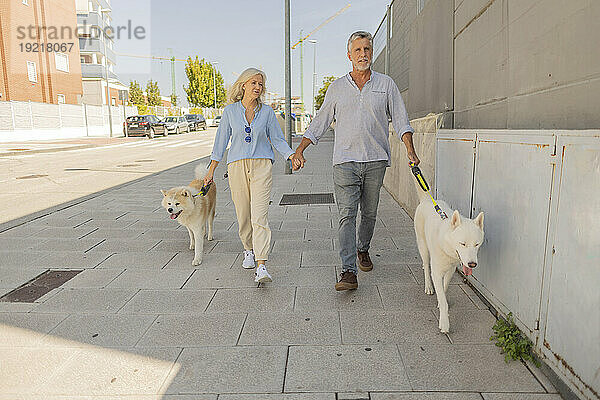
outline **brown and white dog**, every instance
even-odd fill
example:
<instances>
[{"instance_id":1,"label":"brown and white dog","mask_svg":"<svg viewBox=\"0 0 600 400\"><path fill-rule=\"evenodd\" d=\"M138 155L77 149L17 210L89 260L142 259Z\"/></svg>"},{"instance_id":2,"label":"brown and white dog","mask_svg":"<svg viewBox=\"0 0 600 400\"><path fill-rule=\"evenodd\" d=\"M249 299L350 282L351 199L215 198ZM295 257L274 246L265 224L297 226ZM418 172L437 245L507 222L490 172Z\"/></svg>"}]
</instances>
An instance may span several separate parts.
<instances>
[{"instance_id":1,"label":"brown and white dog","mask_svg":"<svg viewBox=\"0 0 600 400\"><path fill-rule=\"evenodd\" d=\"M196 266L202 263L204 238L206 231L208 241L213 240L213 226L216 204L216 184L212 182L206 194L202 195L200 192L203 186L202 169L201 165L198 165L195 170L195 179L187 186L175 187L168 190L161 190L163 196L162 205L170 215L170 218L176 221L187 228L189 234L190 242L189 248L195 250L195 254L191 265Z\"/></svg>"}]
</instances>

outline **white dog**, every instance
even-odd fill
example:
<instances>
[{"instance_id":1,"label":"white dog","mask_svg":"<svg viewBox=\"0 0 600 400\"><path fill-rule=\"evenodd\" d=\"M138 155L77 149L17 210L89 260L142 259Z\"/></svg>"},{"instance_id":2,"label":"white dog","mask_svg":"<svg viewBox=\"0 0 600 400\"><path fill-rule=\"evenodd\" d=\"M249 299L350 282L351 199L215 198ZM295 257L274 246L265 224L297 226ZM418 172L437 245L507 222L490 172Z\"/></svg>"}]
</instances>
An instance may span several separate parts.
<instances>
[{"instance_id":1,"label":"white dog","mask_svg":"<svg viewBox=\"0 0 600 400\"><path fill-rule=\"evenodd\" d=\"M195 174L196 178L187 186L175 187L166 191L161 190L163 195L162 204L170 215L170 218L175 220L187 228L189 234L190 242L189 248L195 250L195 254L191 265L196 266L202 264L204 238L206 230L208 230L207 238L209 241L213 239L213 223L215 214L216 202L216 189L214 181L210 186L205 195L198 194L203 187L202 172L202 168L200 165L195 168Z\"/></svg>"},{"instance_id":2,"label":"white dog","mask_svg":"<svg viewBox=\"0 0 600 400\"><path fill-rule=\"evenodd\" d=\"M473 220L460 215L458 211L452 211L445 202L439 200L438 204L441 208L450 218L442 219L435 210L432 202L421 188L417 187L419 193L420 201L415 213L414 224L419 252L423 262L426 294L433 294L435 287L440 315L439 322L439 330L446 334L449 330L449 323L448 306L446 294L450 280L458 264L462 264L463 273L468 276L477 265L477 256L478 250L484 239L483 227L484 217L483 211Z\"/></svg>"}]
</instances>

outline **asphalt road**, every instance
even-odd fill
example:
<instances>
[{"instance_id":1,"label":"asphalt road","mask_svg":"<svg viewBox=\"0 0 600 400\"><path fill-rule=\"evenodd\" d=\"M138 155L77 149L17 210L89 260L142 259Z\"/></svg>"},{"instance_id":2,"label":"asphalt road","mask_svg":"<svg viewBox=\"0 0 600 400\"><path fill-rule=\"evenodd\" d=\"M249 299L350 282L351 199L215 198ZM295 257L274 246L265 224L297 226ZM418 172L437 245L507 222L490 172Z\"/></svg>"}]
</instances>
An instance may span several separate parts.
<instances>
[{"instance_id":1,"label":"asphalt road","mask_svg":"<svg viewBox=\"0 0 600 400\"><path fill-rule=\"evenodd\" d=\"M145 138L128 138L118 143L95 147L63 151L44 152L0 157L0 183L3 189L0 195L0 224L78 198L207 156L211 153L216 127L208 130L156 138L152 140ZM192 177L186 177L180 182L174 182L172 186L187 184Z\"/></svg>"}]
</instances>

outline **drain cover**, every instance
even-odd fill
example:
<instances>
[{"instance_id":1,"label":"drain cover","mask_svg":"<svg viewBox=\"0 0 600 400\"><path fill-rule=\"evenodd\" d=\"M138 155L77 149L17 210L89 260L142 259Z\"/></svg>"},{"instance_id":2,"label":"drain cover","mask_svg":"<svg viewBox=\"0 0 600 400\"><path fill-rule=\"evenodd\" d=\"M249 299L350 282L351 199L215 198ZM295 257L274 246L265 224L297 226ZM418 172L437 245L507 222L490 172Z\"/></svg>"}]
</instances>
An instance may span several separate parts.
<instances>
[{"instance_id":1,"label":"drain cover","mask_svg":"<svg viewBox=\"0 0 600 400\"><path fill-rule=\"evenodd\" d=\"M0 302L15 302L32 303L50 291L61 286L84 270L48 270L27 283L1 297L0 298Z\"/></svg>"},{"instance_id":2,"label":"drain cover","mask_svg":"<svg viewBox=\"0 0 600 400\"><path fill-rule=\"evenodd\" d=\"M40 178L48 176L49 175L41 174L35 174L33 175L28 175L15 178L18 179L29 179Z\"/></svg>"},{"instance_id":3,"label":"drain cover","mask_svg":"<svg viewBox=\"0 0 600 400\"><path fill-rule=\"evenodd\" d=\"M280 206L287 205L298 205L321 204L335 204L333 193L315 193L313 194L284 194L279 204Z\"/></svg>"}]
</instances>

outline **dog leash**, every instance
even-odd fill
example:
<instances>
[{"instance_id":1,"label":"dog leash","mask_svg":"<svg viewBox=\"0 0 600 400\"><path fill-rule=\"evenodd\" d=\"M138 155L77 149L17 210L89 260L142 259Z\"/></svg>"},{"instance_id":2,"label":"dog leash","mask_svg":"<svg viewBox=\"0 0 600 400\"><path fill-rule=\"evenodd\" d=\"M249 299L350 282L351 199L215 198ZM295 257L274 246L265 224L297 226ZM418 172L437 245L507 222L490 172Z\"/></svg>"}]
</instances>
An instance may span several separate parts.
<instances>
[{"instance_id":1,"label":"dog leash","mask_svg":"<svg viewBox=\"0 0 600 400\"><path fill-rule=\"evenodd\" d=\"M192 195L192 197L202 196L206 196L206 195L212 184L210 183L207 185L203 185L198 194Z\"/></svg>"},{"instance_id":2,"label":"dog leash","mask_svg":"<svg viewBox=\"0 0 600 400\"><path fill-rule=\"evenodd\" d=\"M435 210L442 219L446 219L448 218L446 214L439 206L431 194L429 186L424 178L422 173L419 167L414 164L416 163L410 162L411 171L416 178L419 185L424 191L428 193L434 205Z\"/></svg>"}]
</instances>

